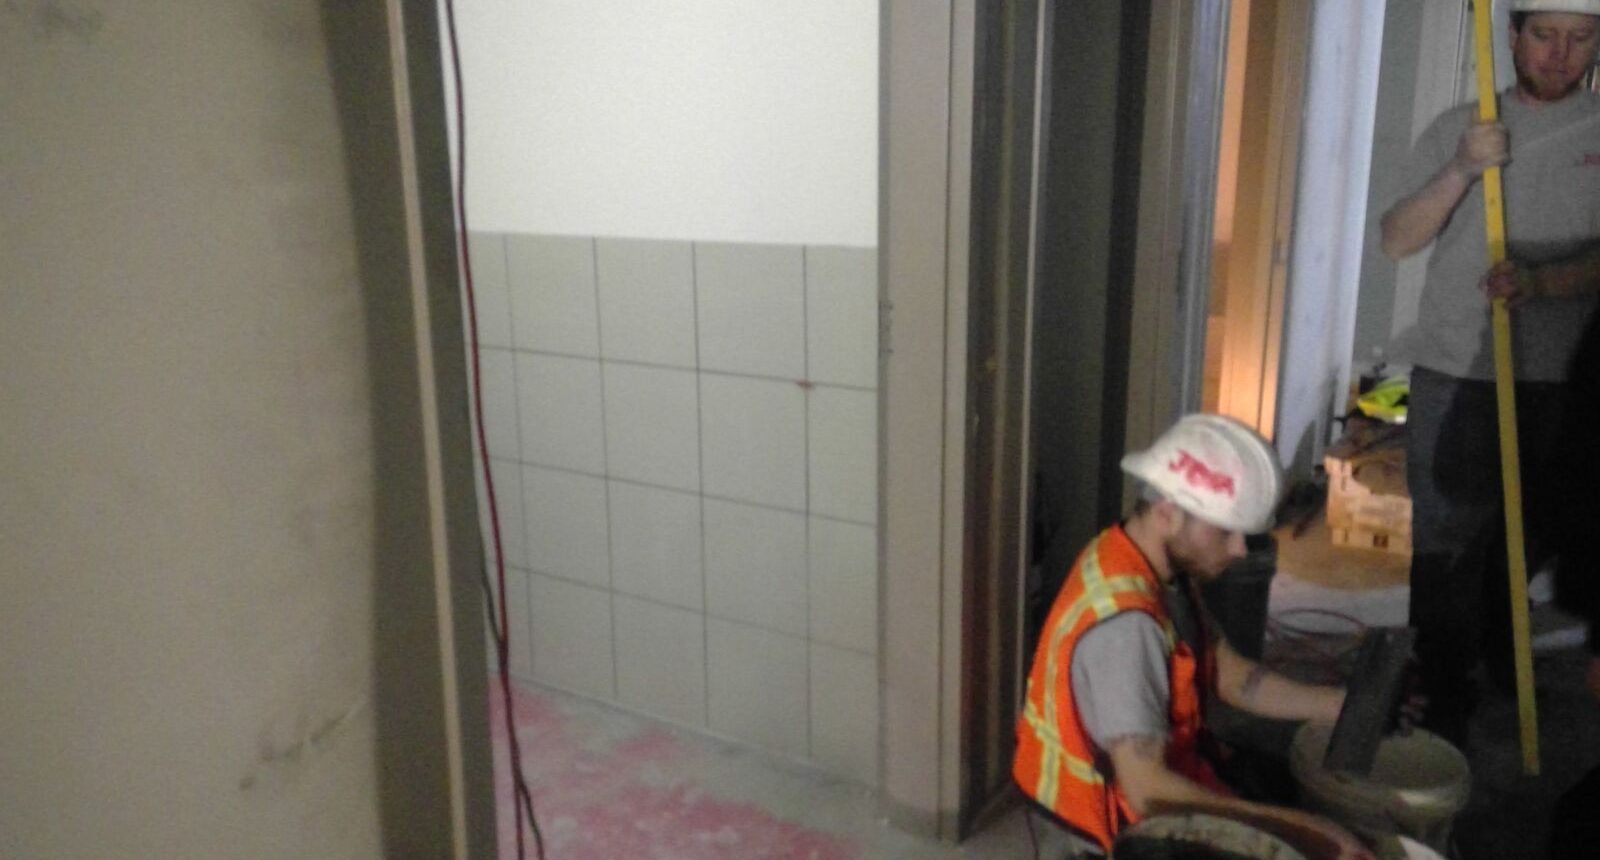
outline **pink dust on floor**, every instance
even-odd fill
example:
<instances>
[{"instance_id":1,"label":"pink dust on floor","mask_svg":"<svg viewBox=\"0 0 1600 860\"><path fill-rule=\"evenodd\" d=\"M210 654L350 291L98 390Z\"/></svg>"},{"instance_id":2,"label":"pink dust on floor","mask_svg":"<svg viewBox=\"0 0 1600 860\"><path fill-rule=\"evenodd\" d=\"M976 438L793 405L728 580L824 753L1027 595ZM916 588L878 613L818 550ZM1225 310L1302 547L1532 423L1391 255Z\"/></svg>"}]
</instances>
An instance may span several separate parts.
<instances>
[{"instance_id":1,"label":"pink dust on floor","mask_svg":"<svg viewBox=\"0 0 1600 860\"><path fill-rule=\"evenodd\" d=\"M779 819L761 807L719 797L684 774L695 752L664 728L646 727L629 734L572 719L550 698L514 688L513 705L524 766L544 839L548 860L857 860L859 847L843 838ZM507 860L517 857L503 708L497 693L490 710L493 723L500 857ZM525 833L526 857L535 857L531 834Z\"/></svg>"}]
</instances>

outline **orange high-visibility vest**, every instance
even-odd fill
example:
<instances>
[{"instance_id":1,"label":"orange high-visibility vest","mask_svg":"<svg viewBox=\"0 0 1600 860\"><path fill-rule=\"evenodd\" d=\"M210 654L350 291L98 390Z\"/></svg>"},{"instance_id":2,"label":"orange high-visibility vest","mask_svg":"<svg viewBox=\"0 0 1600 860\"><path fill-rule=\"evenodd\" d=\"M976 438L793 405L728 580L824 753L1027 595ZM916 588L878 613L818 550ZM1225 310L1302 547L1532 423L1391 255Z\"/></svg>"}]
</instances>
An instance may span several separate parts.
<instances>
[{"instance_id":1,"label":"orange high-visibility vest","mask_svg":"<svg viewBox=\"0 0 1600 860\"><path fill-rule=\"evenodd\" d=\"M1227 792L1199 751L1201 720L1200 660L1177 635L1161 597L1162 584L1142 554L1119 525L1105 530L1078 556L1046 620L1029 675L1023 714L1018 718L1013 777L1024 792L1084 835L1094 839L1108 852L1120 828L1139 819L1115 783L1106 779L1104 763L1082 725L1073 697L1070 670L1075 645L1093 625L1129 610L1147 613L1159 623L1167 645L1170 729L1165 761L1171 769L1217 791Z\"/></svg>"}]
</instances>

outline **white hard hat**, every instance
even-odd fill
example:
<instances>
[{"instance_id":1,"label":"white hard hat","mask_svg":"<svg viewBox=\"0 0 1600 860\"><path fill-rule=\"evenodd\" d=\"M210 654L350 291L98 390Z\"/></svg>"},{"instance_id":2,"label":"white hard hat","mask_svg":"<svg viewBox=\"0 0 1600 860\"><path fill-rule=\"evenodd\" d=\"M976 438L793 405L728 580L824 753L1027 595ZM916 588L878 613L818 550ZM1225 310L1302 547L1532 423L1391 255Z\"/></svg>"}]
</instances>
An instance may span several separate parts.
<instances>
[{"instance_id":1,"label":"white hard hat","mask_svg":"<svg viewBox=\"0 0 1600 860\"><path fill-rule=\"evenodd\" d=\"M1276 453L1256 431L1239 421L1219 415L1193 414L1182 417L1146 450L1128 454L1121 460L1121 470L1139 479L1184 510L1212 524L1231 531L1257 533L1270 530L1285 478Z\"/></svg>"},{"instance_id":2,"label":"white hard hat","mask_svg":"<svg viewBox=\"0 0 1600 860\"><path fill-rule=\"evenodd\" d=\"M1560 12L1595 15L1600 16L1600 0L1512 0L1511 7L1511 12Z\"/></svg>"}]
</instances>

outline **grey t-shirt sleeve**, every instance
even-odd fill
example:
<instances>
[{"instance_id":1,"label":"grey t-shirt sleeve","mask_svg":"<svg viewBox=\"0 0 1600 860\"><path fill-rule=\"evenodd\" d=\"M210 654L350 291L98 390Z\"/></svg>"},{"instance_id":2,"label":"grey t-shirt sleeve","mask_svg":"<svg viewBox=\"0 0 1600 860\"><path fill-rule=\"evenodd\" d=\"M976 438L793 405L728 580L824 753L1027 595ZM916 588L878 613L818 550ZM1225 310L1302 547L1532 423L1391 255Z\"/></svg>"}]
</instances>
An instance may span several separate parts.
<instances>
[{"instance_id":1,"label":"grey t-shirt sleeve","mask_svg":"<svg viewBox=\"0 0 1600 860\"><path fill-rule=\"evenodd\" d=\"M1097 748L1106 750L1108 741L1129 736L1166 737L1170 731L1169 716L1170 692L1164 635L1157 621L1144 612L1123 612L1087 630L1074 649L1070 674L1073 696L1082 725Z\"/></svg>"},{"instance_id":2,"label":"grey t-shirt sleeve","mask_svg":"<svg viewBox=\"0 0 1600 860\"><path fill-rule=\"evenodd\" d=\"M1404 161L1398 187L1392 189L1391 205L1419 191L1454 155L1465 125L1454 111L1447 111L1428 125L1414 142Z\"/></svg>"}]
</instances>

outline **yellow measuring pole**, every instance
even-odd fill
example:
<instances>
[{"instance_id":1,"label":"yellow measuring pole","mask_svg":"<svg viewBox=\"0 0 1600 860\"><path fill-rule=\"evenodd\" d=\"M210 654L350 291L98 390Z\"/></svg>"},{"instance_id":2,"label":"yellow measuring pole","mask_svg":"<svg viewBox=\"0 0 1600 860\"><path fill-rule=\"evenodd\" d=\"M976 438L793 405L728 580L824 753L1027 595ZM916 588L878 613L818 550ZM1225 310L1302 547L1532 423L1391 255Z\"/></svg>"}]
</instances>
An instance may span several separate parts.
<instances>
[{"instance_id":1,"label":"yellow measuring pole","mask_svg":"<svg viewBox=\"0 0 1600 860\"><path fill-rule=\"evenodd\" d=\"M1523 771L1530 776L1539 774L1538 734L1529 622L1519 456L1509 311L1503 298L1492 302L1492 327L1498 403L1498 416L1516 678ZM1488 0L1474 0L1477 92L1480 120L1495 121L1498 117L1493 67L1491 4ZM1506 260L1504 205L1500 168L1491 166L1482 174L1489 264L1494 265Z\"/></svg>"}]
</instances>

